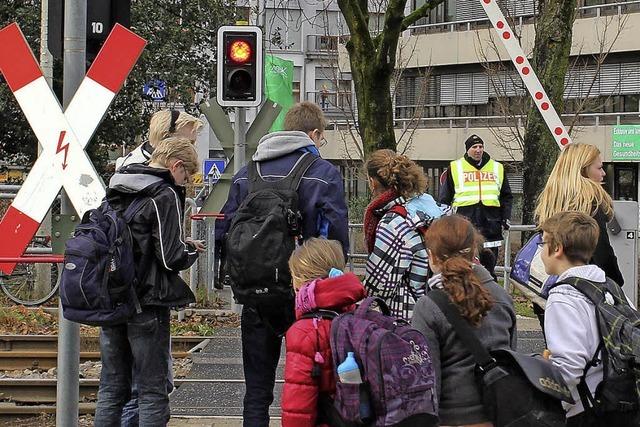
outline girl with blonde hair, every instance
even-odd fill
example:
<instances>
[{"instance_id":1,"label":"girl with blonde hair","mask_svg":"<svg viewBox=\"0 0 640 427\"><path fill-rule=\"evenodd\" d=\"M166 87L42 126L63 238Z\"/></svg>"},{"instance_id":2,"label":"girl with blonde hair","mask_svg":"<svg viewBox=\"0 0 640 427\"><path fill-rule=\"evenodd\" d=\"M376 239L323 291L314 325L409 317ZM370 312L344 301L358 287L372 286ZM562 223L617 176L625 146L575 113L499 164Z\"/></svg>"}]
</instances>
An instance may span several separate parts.
<instances>
[{"instance_id":1,"label":"girl with blonde hair","mask_svg":"<svg viewBox=\"0 0 640 427\"><path fill-rule=\"evenodd\" d=\"M432 220L441 216L443 212L431 196L425 193L427 189L427 180L421 167L404 155L398 154L391 150L379 150L371 154L365 166L367 172L369 185L373 198L366 210L364 220L364 231L368 254L365 284L369 294L384 299L394 316L408 321L411 317L413 306L419 297L425 293L426 281L429 276L429 269L427 253L419 229L427 228Z\"/></svg>"},{"instance_id":2,"label":"girl with blonde hair","mask_svg":"<svg viewBox=\"0 0 640 427\"><path fill-rule=\"evenodd\" d=\"M289 265L296 294L296 321L286 332L286 359L284 376L285 382L281 402L283 427L306 427L335 425L332 421L331 403L335 394L335 369L331 353L330 342L331 319L322 317L309 317L304 314L329 310L338 314L353 309L354 304L365 297L365 290L359 279L352 273L342 274L345 262L341 244L337 241L315 238L310 238L294 251L290 258Z\"/></svg>"},{"instance_id":3,"label":"girl with blonde hair","mask_svg":"<svg viewBox=\"0 0 640 427\"><path fill-rule=\"evenodd\" d=\"M425 234L432 269L436 274L428 281L429 289L442 289L473 329L477 337L489 351L499 349L516 349L516 318L511 298L505 290L495 282L490 273L477 262L478 249L481 245L482 238L470 222L460 215L451 215L434 221ZM431 298L424 296L417 302L411 325L426 336L432 355L432 360L436 375L436 385L438 393L440 425L444 426L493 427L485 413L482 397L475 378L475 360L441 310Z\"/></svg>"},{"instance_id":4,"label":"girl with blonde hair","mask_svg":"<svg viewBox=\"0 0 640 427\"><path fill-rule=\"evenodd\" d=\"M598 148L590 144L574 143L565 148L558 158L545 186L538 199L538 203L535 212L535 219L537 224L541 224L554 215L563 211L576 211L588 214L595 219L599 226L599 236L597 246L591 262L604 270L606 275L622 287L624 280L619 269L616 256L611 246L607 232L607 223L611 221L614 215L612 199L602 186L605 175L602 156Z\"/></svg>"}]
</instances>

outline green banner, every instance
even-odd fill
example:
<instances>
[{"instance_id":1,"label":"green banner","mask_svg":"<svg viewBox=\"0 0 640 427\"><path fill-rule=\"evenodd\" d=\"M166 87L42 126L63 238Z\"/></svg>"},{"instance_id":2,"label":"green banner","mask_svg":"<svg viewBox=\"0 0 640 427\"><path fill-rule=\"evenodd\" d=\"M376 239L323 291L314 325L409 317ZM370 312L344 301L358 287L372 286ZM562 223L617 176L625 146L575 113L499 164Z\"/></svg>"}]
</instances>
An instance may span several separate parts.
<instances>
[{"instance_id":1,"label":"green banner","mask_svg":"<svg viewBox=\"0 0 640 427\"><path fill-rule=\"evenodd\" d=\"M617 126L613 126L612 149L612 161L640 161L640 125L619 125Z\"/></svg>"},{"instance_id":2,"label":"green banner","mask_svg":"<svg viewBox=\"0 0 640 427\"><path fill-rule=\"evenodd\" d=\"M271 132L283 130L284 120L286 113L294 103L293 98L293 84L294 62L282 59L272 55L265 55L265 93L266 97L275 103L279 104L282 108L280 113L269 130Z\"/></svg>"}]
</instances>

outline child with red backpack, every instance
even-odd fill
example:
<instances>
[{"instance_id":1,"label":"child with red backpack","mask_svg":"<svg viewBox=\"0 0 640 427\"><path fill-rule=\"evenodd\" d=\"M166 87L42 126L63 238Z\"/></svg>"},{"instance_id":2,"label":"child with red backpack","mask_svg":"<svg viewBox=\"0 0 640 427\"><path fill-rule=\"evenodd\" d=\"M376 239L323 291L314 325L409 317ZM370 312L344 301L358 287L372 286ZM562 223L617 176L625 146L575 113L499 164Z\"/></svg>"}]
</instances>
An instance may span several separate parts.
<instances>
[{"instance_id":1,"label":"child with red backpack","mask_svg":"<svg viewBox=\"0 0 640 427\"><path fill-rule=\"evenodd\" d=\"M336 387L330 340L331 320L340 313L351 311L356 303L366 296L365 289L359 279L352 273L342 274L345 264L342 248L339 242L325 239L312 238L307 240L295 250L289 261L289 265L296 294L296 321L286 332L286 347L285 382L281 403L283 427L327 426L332 425L330 412Z\"/></svg>"}]
</instances>

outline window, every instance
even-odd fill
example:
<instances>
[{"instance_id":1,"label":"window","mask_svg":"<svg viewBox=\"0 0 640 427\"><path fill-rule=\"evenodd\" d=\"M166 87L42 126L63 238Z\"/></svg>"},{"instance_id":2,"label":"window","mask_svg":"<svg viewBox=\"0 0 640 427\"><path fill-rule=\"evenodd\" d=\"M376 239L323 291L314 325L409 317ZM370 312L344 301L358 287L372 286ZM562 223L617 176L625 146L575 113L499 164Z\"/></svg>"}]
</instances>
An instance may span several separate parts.
<instances>
[{"instance_id":1,"label":"window","mask_svg":"<svg viewBox=\"0 0 640 427\"><path fill-rule=\"evenodd\" d=\"M292 93L294 102L300 102L301 99L300 94L300 87L301 71L301 67L299 66L294 66L294 70L292 86Z\"/></svg>"},{"instance_id":2,"label":"window","mask_svg":"<svg viewBox=\"0 0 640 427\"><path fill-rule=\"evenodd\" d=\"M635 94L637 95L626 95L622 98L624 98L624 112L636 112L640 111L640 95Z\"/></svg>"},{"instance_id":3,"label":"window","mask_svg":"<svg viewBox=\"0 0 640 427\"><path fill-rule=\"evenodd\" d=\"M349 109L352 101L351 96L351 75L348 73L341 73L337 68L327 67L316 67L315 72L315 91L309 96L309 100L316 102L322 109L326 111L330 109Z\"/></svg>"},{"instance_id":4,"label":"window","mask_svg":"<svg viewBox=\"0 0 640 427\"><path fill-rule=\"evenodd\" d=\"M266 9L266 49L295 50L300 51L302 47L301 33L302 22L300 10L284 9Z\"/></svg>"},{"instance_id":5,"label":"window","mask_svg":"<svg viewBox=\"0 0 640 427\"><path fill-rule=\"evenodd\" d=\"M634 164L614 164L614 199L619 200L623 200L638 201L638 189L637 185L638 181L637 174L637 166Z\"/></svg>"}]
</instances>

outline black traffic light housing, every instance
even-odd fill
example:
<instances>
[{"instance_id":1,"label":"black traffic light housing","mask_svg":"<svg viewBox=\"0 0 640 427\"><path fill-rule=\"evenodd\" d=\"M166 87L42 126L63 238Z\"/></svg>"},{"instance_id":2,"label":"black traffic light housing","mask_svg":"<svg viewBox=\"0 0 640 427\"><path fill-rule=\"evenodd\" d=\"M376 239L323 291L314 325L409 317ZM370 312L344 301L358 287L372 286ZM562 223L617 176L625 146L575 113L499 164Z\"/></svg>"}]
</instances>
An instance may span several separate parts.
<instances>
[{"instance_id":1,"label":"black traffic light housing","mask_svg":"<svg viewBox=\"0 0 640 427\"><path fill-rule=\"evenodd\" d=\"M260 28L251 26L223 26L218 29L217 38L217 100L220 106L235 107L254 107L260 105L262 101L263 83L263 61L262 32Z\"/></svg>"},{"instance_id":2,"label":"black traffic light housing","mask_svg":"<svg viewBox=\"0 0 640 427\"><path fill-rule=\"evenodd\" d=\"M114 25L118 23L126 27L130 27L131 15L131 0L87 0L87 6L86 53L87 61L93 61ZM48 7L48 48L55 59L62 59L63 53L64 21L64 0L49 0Z\"/></svg>"}]
</instances>

